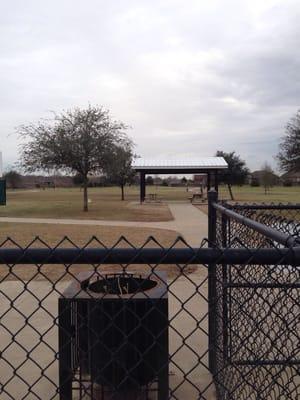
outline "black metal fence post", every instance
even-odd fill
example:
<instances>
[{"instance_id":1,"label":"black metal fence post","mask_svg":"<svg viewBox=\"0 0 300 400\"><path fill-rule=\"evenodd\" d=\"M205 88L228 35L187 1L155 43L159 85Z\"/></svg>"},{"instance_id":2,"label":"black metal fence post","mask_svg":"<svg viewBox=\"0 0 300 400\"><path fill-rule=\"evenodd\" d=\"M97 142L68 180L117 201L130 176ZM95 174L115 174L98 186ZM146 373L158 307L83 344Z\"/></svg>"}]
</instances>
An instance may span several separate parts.
<instances>
[{"instance_id":1,"label":"black metal fence post","mask_svg":"<svg viewBox=\"0 0 300 400\"><path fill-rule=\"evenodd\" d=\"M222 265L222 297L223 331L223 360L225 363L228 358L228 332L229 328L228 323L228 291L227 287L228 279L228 264L224 263ZM226 248L228 244L228 217L224 214L222 214L221 230L222 240L222 248Z\"/></svg>"},{"instance_id":2,"label":"black metal fence post","mask_svg":"<svg viewBox=\"0 0 300 400\"><path fill-rule=\"evenodd\" d=\"M144 172L140 172L140 203L143 203L145 199L146 191L145 174Z\"/></svg>"},{"instance_id":3,"label":"black metal fence post","mask_svg":"<svg viewBox=\"0 0 300 400\"><path fill-rule=\"evenodd\" d=\"M208 337L209 345L209 368L212 373L216 372L215 371L216 345L216 264L212 263L208 265L208 312L209 326L208 330L209 338ZM213 205L214 202L217 202L218 198L217 192L213 189L208 192L208 246L212 248L216 246L216 210Z\"/></svg>"},{"instance_id":4,"label":"black metal fence post","mask_svg":"<svg viewBox=\"0 0 300 400\"><path fill-rule=\"evenodd\" d=\"M70 301L63 298L59 298L58 304L59 310L59 317L58 321L59 331L59 400L72 400L72 358L71 354L72 338L70 335L71 327L71 308Z\"/></svg>"},{"instance_id":5,"label":"black metal fence post","mask_svg":"<svg viewBox=\"0 0 300 400\"><path fill-rule=\"evenodd\" d=\"M160 354L163 366L158 374L158 400L169 400L169 331L167 327L161 334L161 339ZM168 314L169 316L168 302L160 301L158 302L161 312L162 323L168 326Z\"/></svg>"},{"instance_id":6,"label":"black metal fence post","mask_svg":"<svg viewBox=\"0 0 300 400\"><path fill-rule=\"evenodd\" d=\"M216 191L217 190L211 189L208 193L208 233L209 247L215 247L216 241L216 210L212 204L218 201L218 195Z\"/></svg>"}]
</instances>

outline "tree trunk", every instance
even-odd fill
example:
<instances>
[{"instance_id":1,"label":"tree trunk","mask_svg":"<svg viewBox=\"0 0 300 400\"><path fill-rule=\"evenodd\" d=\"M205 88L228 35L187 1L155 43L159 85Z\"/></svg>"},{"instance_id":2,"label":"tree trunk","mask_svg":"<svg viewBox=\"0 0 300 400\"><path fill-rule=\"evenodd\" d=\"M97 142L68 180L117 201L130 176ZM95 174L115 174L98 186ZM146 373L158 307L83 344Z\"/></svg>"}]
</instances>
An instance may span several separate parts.
<instances>
[{"instance_id":1,"label":"tree trunk","mask_svg":"<svg viewBox=\"0 0 300 400\"><path fill-rule=\"evenodd\" d=\"M124 201L124 185L121 185L121 200Z\"/></svg>"},{"instance_id":2,"label":"tree trunk","mask_svg":"<svg viewBox=\"0 0 300 400\"><path fill-rule=\"evenodd\" d=\"M232 200L233 202L234 198L232 190L231 184L228 183L228 188L231 200Z\"/></svg>"},{"instance_id":3,"label":"tree trunk","mask_svg":"<svg viewBox=\"0 0 300 400\"><path fill-rule=\"evenodd\" d=\"M88 179L86 178L83 183L83 211L86 212L88 211Z\"/></svg>"}]
</instances>

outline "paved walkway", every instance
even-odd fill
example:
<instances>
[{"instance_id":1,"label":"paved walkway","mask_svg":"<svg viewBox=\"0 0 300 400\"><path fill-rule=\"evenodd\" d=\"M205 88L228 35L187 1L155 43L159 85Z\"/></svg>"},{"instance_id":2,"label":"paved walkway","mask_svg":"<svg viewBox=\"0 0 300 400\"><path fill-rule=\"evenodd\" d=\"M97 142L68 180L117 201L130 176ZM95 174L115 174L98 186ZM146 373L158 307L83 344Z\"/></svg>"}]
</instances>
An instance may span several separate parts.
<instances>
[{"instance_id":1,"label":"paved walkway","mask_svg":"<svg viewBox=\"0 0 300 400\"><path fill-rule=\"evenodd\" d=\"M190 204L184 203L171 204L170 202L169 206L174 218L172 221L152 222L132 221L93 220L71 219L34 218L2 217L0 217L0 222L27 223L56 224L79 225L86 225L115 226L139 227L175 230L180 233L191 246L198 247L204 237L207 237L207 216L201 211Z\"/></svg>"}]
</instances>

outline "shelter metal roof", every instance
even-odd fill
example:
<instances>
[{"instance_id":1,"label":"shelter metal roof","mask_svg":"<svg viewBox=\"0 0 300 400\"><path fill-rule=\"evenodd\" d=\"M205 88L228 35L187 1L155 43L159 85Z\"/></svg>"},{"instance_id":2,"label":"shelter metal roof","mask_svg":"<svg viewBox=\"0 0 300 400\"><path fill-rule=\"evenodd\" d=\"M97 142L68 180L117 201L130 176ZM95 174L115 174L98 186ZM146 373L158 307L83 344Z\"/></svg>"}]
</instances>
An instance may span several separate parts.
<instances>
[{"instance_id":1,"label":"shelter metal roof","mask_svg":"<svg viewBox=\"0 0 300 400\"><path fill-rule=\"evenodd\" d=\"M146 159L138 158L133 161L132 165L133 169L138 170L146 170L153 169L157 170L159 169L163 170L165 169L170 170L187 169L185 170L192 169L192 170L199 169L207 170L212 169L227 169L228 165L223 157L202 157L197 159L174 159L170 160L154 159Z\"/></svg>"}]
</instances>

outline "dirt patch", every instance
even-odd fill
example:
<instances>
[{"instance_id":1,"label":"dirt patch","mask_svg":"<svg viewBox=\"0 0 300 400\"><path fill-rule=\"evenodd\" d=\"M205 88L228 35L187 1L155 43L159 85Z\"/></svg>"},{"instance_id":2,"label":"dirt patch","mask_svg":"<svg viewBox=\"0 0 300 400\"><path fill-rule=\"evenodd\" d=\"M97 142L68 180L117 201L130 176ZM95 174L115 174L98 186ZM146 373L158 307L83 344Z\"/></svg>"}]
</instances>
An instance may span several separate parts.
<instances>
[{"instance_id":1,"label":"dirt patch","mask_svg":"<svg viewBox=\"0 0 300 400\"><path fill-rule=\"evenodd\" d=\"M127 204L127 208L137 213L140 217L142 221L149 221L153 222L158 221L169 221L174 220L173 216L167 204L163 202L145 202L141 204L140 202L130 202Z\"/></svg>"},{"instance_id":2,"label":"dirt patch","mask_svg":"<svg viewBox=\"0 0 300 400\"><path fill-rule=\"evenodd\" d=\"M41 224L3 223L1 226L0 239L2 248L18 248L18 246L36 248L58 247L63 248L87 247L102 248L115 246L119 248L141 247L156 248L161 246L168 247L172 246L179 235L176 231L159 229L97 226L57 225L53 224L43 225ZM181 273L183 268L186 274L194 271L195 266L163 265L121 265L117 264L111 265L45 265L0 265L0 280L19 280L23 281L36 280L47 280L54 283L63 280L70 280L80 272L85 271L96 271L99 273L106 273L112 271L121 271L125 269L129 272L136 272L148 274L154 271L166 271L169 277L174 277Z\"/></svg>"},{"instance_id":3,"label":"dirt patch","mask_svg":"<svg viewBox=\"0 0 300 400\"><path fill-rule=\"evenodd\" d=\"M137 273L148 276L162 271L167 272L168 278L173 278L183 273L188 275L195 271L196 265L181 266L173 264L159 265L154 267L149 265L142 264L134 265L129 265L123 266L119 264L104 264L97 266L87 264L81 265L72 264L71 266L60 265L51 265L43 264L42 266L34 265L24 265L20 264L12 267L5 265L0 265L0 283L9 280L26 281L37 280L39 281L46 280L52 283L56 283L60 281L66 281L74 279L80 272L94 272L101 275L125 271L129 273Z\"/></svg>"}]
</instances>

